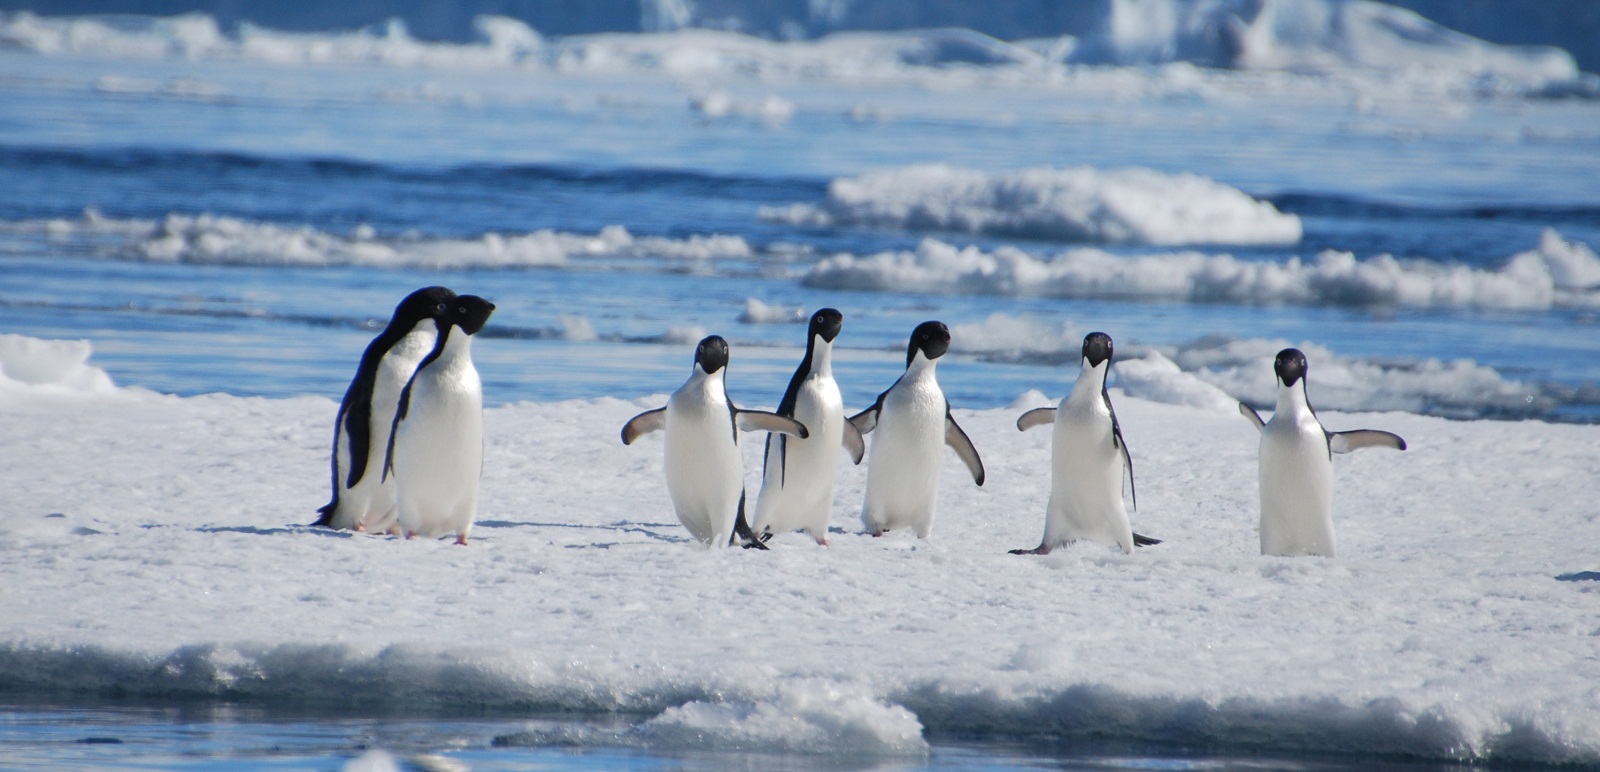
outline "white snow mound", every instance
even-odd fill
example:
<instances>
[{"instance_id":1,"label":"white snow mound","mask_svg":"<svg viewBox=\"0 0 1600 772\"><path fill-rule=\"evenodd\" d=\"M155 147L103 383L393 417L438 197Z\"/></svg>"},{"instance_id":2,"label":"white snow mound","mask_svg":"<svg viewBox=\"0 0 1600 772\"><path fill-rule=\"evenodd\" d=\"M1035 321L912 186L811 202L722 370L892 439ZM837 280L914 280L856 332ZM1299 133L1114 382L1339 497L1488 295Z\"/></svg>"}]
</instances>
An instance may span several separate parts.
<instances>
[{"instance_id":1,"label":"white snow mound","mask_svg":"<svg viewBox=\"0 0 1600 772\"><path fill-rule=\"evenodd\" d=\"M93 351L88 340L44 340L21 335L0 333L0 394L30 392L111 393L118 390L111 378L103 369L87 363Z\"/></svg>"},{"instance_id":2,"label":"white snow mound","mask_svg":"<svg viewBox=\"0 0 1600 772\"><path fill-rule=\"evenodd\" d=\"M817 206L799 205L783 209L764 208L763 217L802 224L859 226L948 231L1073 242L1168 245L1197 244L1294 244L1303 236L1300 219L1229 186L1193 173L1168 174L1145 168L1112 169L1039 167L1000 174L930 163L836 179L830 184L826 200Z\"/></svg>"}]
</instances>

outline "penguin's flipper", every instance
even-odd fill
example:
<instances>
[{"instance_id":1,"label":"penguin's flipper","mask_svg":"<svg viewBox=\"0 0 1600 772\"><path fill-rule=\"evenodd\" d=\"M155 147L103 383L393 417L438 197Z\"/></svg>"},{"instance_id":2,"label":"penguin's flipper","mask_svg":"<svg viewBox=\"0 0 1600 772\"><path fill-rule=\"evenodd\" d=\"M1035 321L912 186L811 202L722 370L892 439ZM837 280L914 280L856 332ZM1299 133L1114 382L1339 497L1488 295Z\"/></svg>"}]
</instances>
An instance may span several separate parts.
<instances>
[{"instance_id":1,"label":"penguin's flipper","mask_svg":"<svg viewBox=\"0 0 1600 772\"><path fill-rule=\"evenodd\" d=\"M1335 453L1347 453L1366 447L1386 447L1404 451L1407 447L1405 440L1396 434L1379 430L1354 430L1328 433L1329 449Z\"/></svg>"},{"instance_id":2,"label":"penguin's flipper","mask_svg":"<svg viewBox=\"0 0 1600 772\"><path fill-rule=\"evenodd\" d=\"M967 467L977 485L981 487L985 480L985 473L983 465L978 453L968 437L951 416L947 406L945 441L957 454Z\"/></svg>"},{"instance_id":3,"label":"penguin's flipper","mask_svg":"<svg viewBox=\"0 0 1600 772\"><path fill-rule=\"evenodd\" d=\"M372 430L370 416L372 407L370 393L366 394L347 395L348 407L342 406L336 422L344 428L349 446L349 467L345 488L354 488L364 477L371 445ZM337 454L337 434L335 440L335 454Z\"/></svg>"},{"instance_id":4,"label":"penguin's flipper","mask_svg":"<svg viewBox=\"0 0 1600 772\"><path fill-rule=\"evenodd\" d=\"M1239 410L1242 415L1251 421L1258 431L1264 430L1265 422L1255 410L1241 401L1238 405Z\"/></svg>"},{"instance_id":5,"label":"penguin's flipper","mask_svg":"<svg viewBox=\"0 0 1600 772\"><path fill-rule=\"evenodd\" d=\"M1156 545L1162 543L1162 540L1157 539L1139 534L1136 531L1133 535L1133 540L1135 547L1143 547Z\"/></svg>"},{"instance_id":6,"label":"penguin's flipper","mask_svg":"<svg viewBox=\"0 0 1600 772\"><path fill-rule=\"evenodd\" d=\"M1056 407L1041 407L1026 412L1018 418L1016 424L1019 431L1024 431L1041 426L1052 425L1055 419Z\"/></svg>"},{"instance_id":7,"label":"penguin's flipper","mask_svg":"<svg viewBox=\"0 0 1600 772\"><path fill-rule=\"evenodd\" d=\"M878 418L878 405L874 406L865 410L846 420L857 430L857 435L864 435L869 433L875 429Z\"/></svg>"},{"instance_id":8,"label":"penguin's flipper","mask_svg":"<svg viewBox=\"0 0 1600 772\"><path fill-rule=\"evenodd\" d=\"M662 407L636 415L626 423L621 432L621 438L624 445L629 445L642 435L661 430L665 428L666 418L666 408Z\"/></svg>"},{"instance_id":9,"label":"penguin's flipper","mask_svg":"<svg viewBox=\"0 0 1600 772\"><path fill-rule=\"evenodd\" d=\"M853 463L859 466L865 454L865 442L862 434L852 422L847 420L843 425L842 443L849 453Z\"/></svg>"},{"instance_id":10,"label":"penguin's flipper","mask_svg":"<svg viewBox=\"0 0 1600 772\"><path fill-rule=\"evenodd\" d=\"M1137 511L1137 497L1132 458L1126 442L1123 437L1117 417L1110 401L1109 394L1102 388L1102 398L1105 402L1111 421L1114 447L1118 449L1122 458L1126 472L1129 490L1134 510Z\"/></svg>"},{"instance_id":11,"label":"penguin's flipper","mask_svg":"<svg viewBox=\"0 0 1600 772\"><path fill-rule=\"evenodd\" d=\"M859 434L864 436L874 430L878 421L879 414L888 391L887 390L879 395L872 406L847 419L856 429Z\"/></svg>"},{"instance_id":12,"label":"penguin's flipper","mask_svg":"<svg viewBox=\"0 0 1600 772\"><path fill-rule=\"evenodd\" d=\"M394 461L397 438L399 433L399 426L408 414L412 388L416 380L416 374L421 371L423 365L419 365L417 371L413 372L406 385L401 392L395 415L391 422L390 431L380 481L386 482L394 469ZM438 343L430 357L439 352ZM425 358L425 363L431 360Z\"/></svg>"},{"instance_id":13,"label":"penguin's flipper","mask_svg":"<svg viewBox=\"0 0 1600 772\"><path fill-rule=\"evenodd\" d=\"M763 431L793 435L803 439L809 437L809 430L800 422L794 419L766 411L735 409L734 413L736 426L744 432Z\"/></svg>"}]
</instances>

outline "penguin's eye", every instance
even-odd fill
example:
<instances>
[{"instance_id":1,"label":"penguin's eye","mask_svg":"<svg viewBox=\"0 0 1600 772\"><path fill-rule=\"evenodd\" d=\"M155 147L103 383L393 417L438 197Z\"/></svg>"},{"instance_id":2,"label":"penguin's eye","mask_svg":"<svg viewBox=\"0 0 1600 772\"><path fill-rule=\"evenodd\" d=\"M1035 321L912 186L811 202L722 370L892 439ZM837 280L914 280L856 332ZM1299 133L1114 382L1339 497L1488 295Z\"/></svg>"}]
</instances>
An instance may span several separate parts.
<instances>
[{"instance_id":1,"label":"penguin's eye","mask_svg":"<svg viewBox=\"0 0 1600 772\"><path fill-rule=\"evenodd\" d=\"M441 313L446 312L448 307L446 303L441 303L437 305L436 310Z\"/></svg>"},{"instance_id":2,"label":"penguin's eye","mask_svg":"<svg viewBox=\"0 0 1600 772\"><path fill-rule=\"evenodd\" d=\"M459 307L458 309L458 313L465 315L466 311L465 307Z\"/></svg>"}]
</instances>

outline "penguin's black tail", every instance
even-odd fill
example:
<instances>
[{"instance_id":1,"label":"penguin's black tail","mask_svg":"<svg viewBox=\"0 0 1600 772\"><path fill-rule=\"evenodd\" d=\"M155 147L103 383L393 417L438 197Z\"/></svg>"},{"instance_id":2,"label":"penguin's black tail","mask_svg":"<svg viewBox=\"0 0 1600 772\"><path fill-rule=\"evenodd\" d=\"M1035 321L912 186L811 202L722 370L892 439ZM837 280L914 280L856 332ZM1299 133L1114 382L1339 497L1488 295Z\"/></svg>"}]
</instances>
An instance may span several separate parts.
<instances>
[{"instance_id":1,"label":"penguin's black tail","mask_svg":"<svg viewBox=\"0 0 1600 772\"><path fill-rule=\"evenodd\" d=\"M318 509L319 515L318 519L310 525L316 526L332 528L332 520L338 504L337 497L327 504Z\"/></svg>"},{"instance_id":2,"label":"penguin's black tail","mask_svg":"<svg viewBox=\"0 0 1600 772\"><path fill-rule=\"evenodd\" d=\"M1156 545L1162 543L1162 540L1157 539L1136 533L1133 533L1133 539L1135 547L1143 547Z\"/></svg>"},{"instance_id":3,"label":"penguin's black tail","mask_svg":"<svg viewBox=\"0 0 1600 772\"><path fill-rule=\"evenodd\" d=\"M745 516L745 498L742 492L733 534L730 540L730 547L736 543L746 549L753 549L766 550L770 549L761 538L754 533Z\"/></svg>"}]
</instances>

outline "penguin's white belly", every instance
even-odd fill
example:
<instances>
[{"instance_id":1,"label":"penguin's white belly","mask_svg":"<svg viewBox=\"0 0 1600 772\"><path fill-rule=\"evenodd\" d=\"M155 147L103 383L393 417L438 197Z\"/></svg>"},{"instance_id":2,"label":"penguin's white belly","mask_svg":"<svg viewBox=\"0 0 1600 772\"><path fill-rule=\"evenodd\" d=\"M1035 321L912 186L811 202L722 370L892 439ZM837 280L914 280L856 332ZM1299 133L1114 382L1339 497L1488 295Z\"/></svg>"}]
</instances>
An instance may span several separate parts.
<instances>
[{"instance_id":1,"label":"penguin's white belly","mask_svg":"<svg viewBox=\"0 0 1600 772\"><path fill-rule=\"evenodd\" d=\"M1052 457L1052 481L1043 545L1053 548L1075 541L1084 540L1133 551L1132 534L1122 495L1123 463L1120 451L1114 447L1110 413L1089 408L1068 409L1065 404L1059 408L1053 430Z\"/></svg>"},{"instance_id":2,"label":"penguin's white belly","mask_svg":"<svg viewBox=\"0 0 1600 772\"><path fill-rule=\"evenodd\" d=\"M341 491L338 506L330 525L337 529L359 528L372 533L387 531L397 523L395 477L383 475L391 432L401 392L420 362L432 349L436 335L431 329L423 331L419 329L405 336L381 359L373 385L368 422L370 439L364 475L354 486ZM349 436L341 424L338 434L341 464L339 471L341 487L347 483L351 463Z\"/></svg>"},{"instance_id":3,"label":"penguin's white belly","mask_svg":"<svg viewBox=\"0 0 1600 772\"><path fill-rule=\"evenodd\" d=\"M393 479L397 482L398 520L401 529L428 538L453 533L465 536L476 515L477 494L483 459L482 398L480 381L476 370L469 365L438 374L425 371L417 376L406 418L400 422L395 439Z\"/></svg>"},{"instance_id":4,"label":"penguin's white belly","mask_svg":"<svg viewBox=\"0 0 1600 772\"><path fill-rule=\"evenodd\" d=\"M1287 556L1304 555L1336 556L1331 514L1332 494L1332 465L1323 429L1313 421L1300 424L1272 421L1265 427L1260 441L1259 486L1261 509L1260 532L1262 554Z\"/></svg>"},{"instance_id":5,"label":"penguin's white belly","mask_svg":"<svg viewBox=\"0 0 1600 772\"><path fill-rule=\"evenodd\" d=\"M752 527L758 532L784 533L801 529L819 541L825 538L831 513L835 478L842 444L844 419L842 398L835 382L831 378L821 382L807 381L797 396L794 418L807 427L810 434L806 439L785 435L769 435L765 474ZM786 444L785 453L779 454L780 443Z\"/></svg>"},{"instance_id":6,"label":"penguin's white belly","mask_svg":"<svg viewBox=\"0 0 1600 772\"><path fill-rule=\"evenodd\" d=\"M678 518L696 539L713 547L726 546L732 534L743 489L743 465L730 412L726 406L680 399L676 394L667 406L664 448L664 468L669 494Z\"/></svg>"},{"instance_id":7,"label":"penguin's white belly","mask_svg":"<svg viewBox=\"0 0 1600 772\"><path fill-rule=\"evenodd\" d=\"M921 394L898 400L885 399L874 431L863 512L863 521L868 530L874 532L910 527L922 538L928 535L934 515L945 431L946 405L940 392L920 389Z\"/></svg>"}]
</instances>

